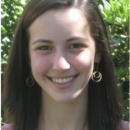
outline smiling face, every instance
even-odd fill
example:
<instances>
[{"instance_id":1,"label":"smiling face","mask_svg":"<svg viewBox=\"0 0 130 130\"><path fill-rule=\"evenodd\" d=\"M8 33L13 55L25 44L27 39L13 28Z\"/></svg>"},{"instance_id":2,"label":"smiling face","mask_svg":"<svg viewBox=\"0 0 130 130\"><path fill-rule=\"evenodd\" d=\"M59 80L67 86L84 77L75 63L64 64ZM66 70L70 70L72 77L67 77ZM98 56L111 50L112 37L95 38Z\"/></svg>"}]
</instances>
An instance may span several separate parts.
<instances>
[{"instance_id":1,"label":"smiling face","mask_svg":"<svg viewBox=\"0 0 130 130\"><path fill-rule=\"evenodd\" d=\"M30 36L29 45L30 64L32 71L32 73L36 81L41 87L43 91L43 95L45 93L54 99L54 100L63 102L72 100L79 96L86 87L90 79L91 75L93 71L94 60L96 60L95 53L95 45L94 41L91 36L89 31L89 27L87 21L85 17L80 10L73 8L67 8L69 9L50 10L43 14L35 20L32 24L29 29Z\"/></svg>"}]
</instances>

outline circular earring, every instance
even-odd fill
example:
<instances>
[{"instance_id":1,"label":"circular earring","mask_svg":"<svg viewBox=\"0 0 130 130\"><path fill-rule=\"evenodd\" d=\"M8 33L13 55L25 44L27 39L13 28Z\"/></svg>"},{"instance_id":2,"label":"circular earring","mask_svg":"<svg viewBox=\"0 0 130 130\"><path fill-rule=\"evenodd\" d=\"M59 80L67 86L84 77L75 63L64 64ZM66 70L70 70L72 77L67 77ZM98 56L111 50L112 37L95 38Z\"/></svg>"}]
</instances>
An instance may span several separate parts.
<instances>
[{"instance_id":1,"label":"circular earring","mask_svg":"<svg viewBox=\"0 0 130 130\"><path fill-rule=\"evenodd\" d=\"M98 71L98 64L97 67L97 71L94 71L92 74L91 79L95 82L100 82L102 78L102 74Z\"/></svg>"},{"instance_id":2,"label":"circular earring","mask_svg":"<svg viewBox=\"0 0 130 130\"><path fill-rule=\"evenodd\" d=\"M30 76L26 79L26 83L28 87L32 87L34 85L35 81L32 75L31 76L31 72L30 71Z\"/></svg>"}]
</instances>

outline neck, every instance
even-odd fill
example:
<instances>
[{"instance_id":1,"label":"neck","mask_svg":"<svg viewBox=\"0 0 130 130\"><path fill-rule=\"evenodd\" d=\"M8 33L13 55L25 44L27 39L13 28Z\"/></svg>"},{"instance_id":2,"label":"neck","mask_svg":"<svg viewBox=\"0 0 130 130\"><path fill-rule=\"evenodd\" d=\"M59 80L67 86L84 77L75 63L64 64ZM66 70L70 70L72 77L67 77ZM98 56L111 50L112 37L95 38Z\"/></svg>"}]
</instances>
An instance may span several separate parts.
<instances>
[{"instance_id":1,"label":"neck","mask_svg":"<svg viewBox=\"0 0 130 130\"><path fill-rule=\"evenodd\" d=\"M87 90L84 90L77 98L72 101L66 102L65 103L61 102L54 101L53 99L44 92L43 93L43 99L42 110L40 116L39 130L74 130L85 130L86 123L87 107Z\"/></svg>"}]
</instances>

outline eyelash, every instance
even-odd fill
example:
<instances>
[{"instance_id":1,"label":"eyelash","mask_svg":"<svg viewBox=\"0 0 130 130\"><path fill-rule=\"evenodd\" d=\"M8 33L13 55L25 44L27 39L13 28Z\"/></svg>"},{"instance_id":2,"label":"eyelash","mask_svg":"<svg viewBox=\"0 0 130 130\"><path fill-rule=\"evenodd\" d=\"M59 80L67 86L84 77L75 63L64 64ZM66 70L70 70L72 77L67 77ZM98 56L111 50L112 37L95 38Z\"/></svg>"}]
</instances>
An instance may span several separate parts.
<instances>
[{"instance_id":1,"label":"eyelash","mask_svg":"<svg viewBox=\"0 0 130 130\"><path fill-rule=\"evenodd\" d=\"M77 43L73 44L70 46L70 49L79 49L79 48L83 48L84 46L82 44ZM75 47L71 48L71 46L75 46ZM76 46L75 45L76 45Z\"/></svg>"},{"instance_id":2,"label":"eyelash","mask_svg":"<svg viewBox=\"0 0 130 130\"><path fill-rule=\"evenodd\" d=\"M45 45L40 47L37 49L42 50L52 50L51 47L47 46L49 45ZM50 49L48 49L48 48L49 48Z\"/></svg>"},{"instance_id":3,"label":"eyelash","mask_svg":"<svg viewBox=\"0 0 130 130\"><path fill-rule=\"evenodd\" d=\"M84 47L85 46L79 43L75 43L73 44L72 44L67 48L72 49L80 49ZM46 45L40 47L37 49L47 51L48 50L52 50L52 48L50 46Z\"/></svg>"}]
</instances>

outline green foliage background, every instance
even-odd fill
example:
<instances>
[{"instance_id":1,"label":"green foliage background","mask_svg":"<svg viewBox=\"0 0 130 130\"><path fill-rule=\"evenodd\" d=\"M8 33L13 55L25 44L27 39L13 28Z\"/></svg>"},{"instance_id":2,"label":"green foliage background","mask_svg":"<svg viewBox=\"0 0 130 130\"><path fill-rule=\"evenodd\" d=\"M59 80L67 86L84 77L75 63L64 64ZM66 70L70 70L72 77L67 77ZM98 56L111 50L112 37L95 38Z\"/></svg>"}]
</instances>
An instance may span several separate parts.
<instances>
[{"instance_id":1,"label":"green foliage background","mask_svg":"<svg viewBox=\"0 0 130 130\"><path fill-rule=\"evenodd\" d=\"M110 46L112 51L111 52L113 59L117 76L118 80L119 80L118 87L121 87L124 101L124 113L122 117L123 120L129 120L129 51L130 53L129 46L129 13L130 7L129 0L95 0L101 12L105 22L109 36ZM14 34L15 28L22 12L23 12L25 6L28 2L30 0L1 0L1 11L2 17L1 34L1 70L2 68L1 73L3 79L3 74L6 63L7 65L8 54L12 41ZM2 117L1 121L3 125L6 121ZM2 113L3 115L3 111L2 109Z\"/></svg>"}]
</instances>

